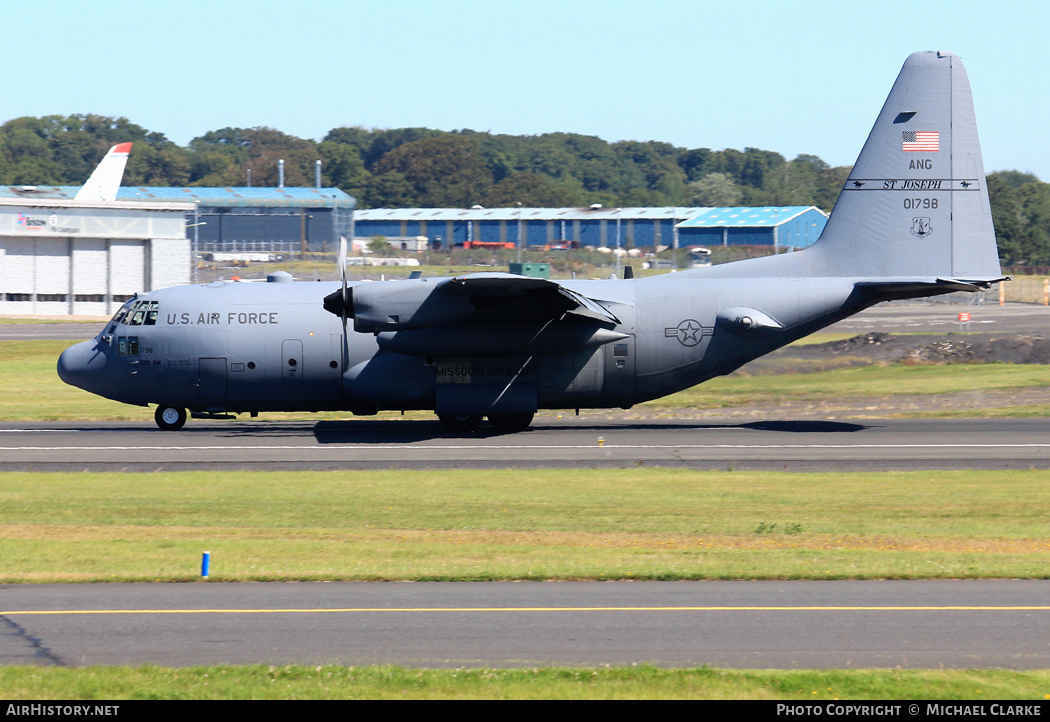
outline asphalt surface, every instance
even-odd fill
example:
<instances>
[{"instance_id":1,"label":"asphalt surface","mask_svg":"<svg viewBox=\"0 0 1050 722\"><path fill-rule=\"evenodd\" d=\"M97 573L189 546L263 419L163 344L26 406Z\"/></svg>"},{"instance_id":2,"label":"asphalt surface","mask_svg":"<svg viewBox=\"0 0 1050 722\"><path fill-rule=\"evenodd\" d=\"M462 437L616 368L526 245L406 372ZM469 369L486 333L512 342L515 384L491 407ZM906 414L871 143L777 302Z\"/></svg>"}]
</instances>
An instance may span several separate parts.
<instances>
[{"instance_id":1,"label":"asphalt surface","mask_svg":"<svg viewBox=\"0 0 1050 722\"><path fill-rule=\"evenodd\" d=\"M821 332L858 334L872 332L897 333L927 333L986 332L1024 334L1046 334L1050 329L1050 308L1041 305L1012 303L1001 306L995 304L945 303L883 303L862 312L829 327ZM959 313L970 313L970 322L959 323Z\"/></svg>"},{"instance_id":2,"label":"asphalt surface","mask_svg":"<svg viewBox=\"0 0 1050 722\"><path fill-rule=\"evenodd\" d=\"M1050 668L1050 580L1024 581L723 582L192 584L25 585L0 587L0 664L68 665L269 663L342 664L394 663L426 667L632 664L646 662L663 665L762 668Z\"/></svg>"},{"instance_id":3,"label":"asphalt surface","mask_svg":"<svg viewBox=\"0 0 1050 722\"><path fill-rule=\"evenodd\" d=\"M161 432L150 422L95 422L79 424L0 424L0 470L144 472L201 469L303 470L307 469L606 468L649 466L712 469L826 471L1050 468L1050 419L898 419L857 422L809 421L772 421L735 424L654 420L643 422L578 420L570 417L537 422L528 432L502 435L494 430L457 436L435 421L360 421L274 422L258 421L190 422L179 432Z\"/></svg>"}]
</instances>

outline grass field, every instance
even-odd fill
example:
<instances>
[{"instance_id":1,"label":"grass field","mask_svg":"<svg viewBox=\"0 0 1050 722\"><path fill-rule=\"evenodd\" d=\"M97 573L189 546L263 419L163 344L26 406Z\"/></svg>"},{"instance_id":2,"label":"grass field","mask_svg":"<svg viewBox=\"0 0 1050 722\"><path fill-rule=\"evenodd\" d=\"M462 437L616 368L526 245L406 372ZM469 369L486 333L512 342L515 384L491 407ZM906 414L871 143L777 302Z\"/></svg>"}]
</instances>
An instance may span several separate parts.
<instances>
[{"instance_id":1,"label":"grass field","mask_svg":"<svg viewBox=\"0 0 1050 722\"><path fill-rule=\"evenodd\" d=\"M336 472L180 472L143 474L0 473L0 582L67 581L189 581L197 578L201 551L211 550L213 580L764 579L968 578L991 577L1044 578L1050 573L1050 471L811 474L629 469L625 470L543 470Z\"/></svg>"},{"instance_id":2,"label":"grass field","mask_svg":"<svg viewBox=\"0 0 1050 722\"><path fill-rule=\"evenodd\" d=\"M353 667L253 666L236 667L199 667L174 669L150 666L73 669L29 667L0 667L0 690L6 700L269 699L730 699L822 701L831 700L997 700L1012 699L1041 700L1050 698L1050 671L968 670L886 670L816 671L693 669L662 669L647 665L608 668L420 669L390 666Z\"/></svg>"}]
</instances>

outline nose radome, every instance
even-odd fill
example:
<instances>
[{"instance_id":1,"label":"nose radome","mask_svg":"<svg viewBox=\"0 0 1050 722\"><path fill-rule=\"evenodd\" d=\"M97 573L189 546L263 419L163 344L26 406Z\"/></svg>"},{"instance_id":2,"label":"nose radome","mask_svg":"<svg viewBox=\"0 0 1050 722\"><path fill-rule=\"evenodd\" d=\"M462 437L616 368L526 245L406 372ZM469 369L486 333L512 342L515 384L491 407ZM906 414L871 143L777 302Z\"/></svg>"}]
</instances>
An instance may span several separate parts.
<instances>
[{"instance_id":1,"label":"nose radome","mask_svg":"<svg viewBox=\"0 0 1050 722\"><path fill-rule=\"evenodd\" d=\"M108 390L107 375L105 371L106 361L106 356L97 341L92 340L76 344L67 349L61 354L57 363L57 371L60 379L69 384L105 397Z\"/></svg>"}]
</instances>

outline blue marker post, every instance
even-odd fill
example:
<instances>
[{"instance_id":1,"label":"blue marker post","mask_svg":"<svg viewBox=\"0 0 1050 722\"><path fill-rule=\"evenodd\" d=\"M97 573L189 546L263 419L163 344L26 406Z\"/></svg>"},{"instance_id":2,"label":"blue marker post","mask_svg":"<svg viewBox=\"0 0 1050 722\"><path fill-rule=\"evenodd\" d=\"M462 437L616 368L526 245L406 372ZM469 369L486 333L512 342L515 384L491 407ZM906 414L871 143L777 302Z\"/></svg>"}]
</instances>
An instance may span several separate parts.
<instances>
[{"instance_id":1,"label":"blue marker post","mask_svg":"<svg viewBox=\"0 0 1050 722\"><path fill-rule=\"evenodd\" d=\"M204 551L202 557L201 575L203 579L207 580L209 576L210 556L210 551Z\"/></svg>"}]
</instances>

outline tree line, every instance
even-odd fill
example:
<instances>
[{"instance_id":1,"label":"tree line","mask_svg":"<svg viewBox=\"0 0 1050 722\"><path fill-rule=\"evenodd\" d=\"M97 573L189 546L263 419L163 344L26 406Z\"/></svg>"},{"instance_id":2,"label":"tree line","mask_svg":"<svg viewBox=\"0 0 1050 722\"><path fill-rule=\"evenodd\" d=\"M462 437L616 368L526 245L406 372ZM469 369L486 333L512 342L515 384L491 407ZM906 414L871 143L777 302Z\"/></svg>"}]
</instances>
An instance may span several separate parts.
<instances>
[{"instance_id":1,"label":"tree line","mask_svg":"<svg viewBox=\"0 0 1050 722\"><path fill-rule=\"evenodd\" d=\"M570 133L518 136L466 130L333 128L320 142L296 137L271 128L226 128L205 133L183 147L124 118L84 114L17 118L0 125L0 185L80 185L111 145L121 142L135 142L125 173L125 186L245 186L250 168L252 186L277 186L277 160L284 159L286 186L313 186L315 160L322 160L322 184L339 188L358 199L359 208L406 207L582 207L597 203L607 207L764 205L814 205L829 213L851 168L832 167L815 155L800 155L790 161L777 152L754 148L714 150L707 148L688 149L657 141L606 141L596 137ZM1006 265L1050 265L1050 187L1031 174L1005 170L989 176L988 183L1000 254Z\"/></svg>"}]
</instances>

